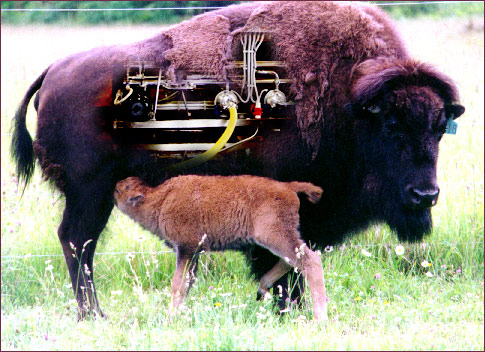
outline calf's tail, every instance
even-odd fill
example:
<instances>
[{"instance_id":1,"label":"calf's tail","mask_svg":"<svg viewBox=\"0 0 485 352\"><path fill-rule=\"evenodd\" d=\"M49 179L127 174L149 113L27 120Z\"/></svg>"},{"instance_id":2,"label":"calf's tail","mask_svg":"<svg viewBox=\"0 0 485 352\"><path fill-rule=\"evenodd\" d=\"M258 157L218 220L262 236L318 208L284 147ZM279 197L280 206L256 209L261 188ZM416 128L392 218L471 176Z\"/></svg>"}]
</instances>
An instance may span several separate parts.
<instances>
[{"instance_id":1,"label":"calf's tail","mask_svg":"<svg viewBox=\"0 0 485 352\"><path fill-rule=\"evenodd\" d=\"M29 182L34 170L35 164L32 138L29 133L26 126L26 115L29 102L37 90L39 90L48 71L47 68L32 84L27 91L12 121L12 133L11 148L10 150L12 159L13 159L16 165L16 174L19 179L24 179L25 185Z\"/></svg>"},{"instance_id":2,"label":"calf's tail","mask_svg":"<svg viewBox=\"0 0 485 352\"><path fill-rule=\"evenodd\" d=\"M290 189L291 189L298 194L302 193L306 195L308 200L313 203L317 203L320 199L323 192L323 188L316 186L311 183L305 182L298 182L294 181L296 182L290 182L289 185Z\"/></svg>"}]
</instances>

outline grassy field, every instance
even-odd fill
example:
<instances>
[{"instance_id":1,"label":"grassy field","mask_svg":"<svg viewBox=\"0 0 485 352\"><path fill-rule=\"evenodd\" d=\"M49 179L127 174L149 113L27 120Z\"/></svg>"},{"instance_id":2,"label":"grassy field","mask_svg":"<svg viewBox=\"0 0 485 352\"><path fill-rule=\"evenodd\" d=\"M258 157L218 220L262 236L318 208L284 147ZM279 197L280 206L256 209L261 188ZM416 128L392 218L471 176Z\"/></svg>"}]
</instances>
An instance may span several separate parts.
<instances>
[{"instance_id":1,"label":"grassy field","mask_svg":"<svg viewBox=\"0 0 485 352\"><path fill-rule=\"evenodd\" d=\"M440 201L433 211L435 230L423 243L412 245L399 243L386 226L379 225L359 234L342 246L322 255L329 301L330 322L325 326L311 322L311 306L306 304L282 317L273 314L271 302L255 302L256 286L241 253L203 254L199 267L199 278L189 296L186 309L175 321L167 322L167 309L170 299L169 289L175 256L159 241L115 209L98 245L95 261L95 280L101 305L110 318L76 322L76 308L57 234L64 203L60 194L42 182L38 166L33 180L22 197L9 157L10 121L28 86L53 61L70 53L100 45L129 42L158 32L157 27L98 27L94 28L28 27L1 26L1 134L1 273L1 350L445 350L484 350L484 253L483 249L484 181L484 49L483 16L481 18L439 21L419 20L399 22L399 27L413 56L434 63L457 81L467 113L458 120L459 127L457 136L446 135L441 142L438 179L441 187ZM32 104L28 114L28 127L34 135L36 116ZM404 254L398 255L395 250L398 245L404 245Z\"/></svg>"}]
</instances>

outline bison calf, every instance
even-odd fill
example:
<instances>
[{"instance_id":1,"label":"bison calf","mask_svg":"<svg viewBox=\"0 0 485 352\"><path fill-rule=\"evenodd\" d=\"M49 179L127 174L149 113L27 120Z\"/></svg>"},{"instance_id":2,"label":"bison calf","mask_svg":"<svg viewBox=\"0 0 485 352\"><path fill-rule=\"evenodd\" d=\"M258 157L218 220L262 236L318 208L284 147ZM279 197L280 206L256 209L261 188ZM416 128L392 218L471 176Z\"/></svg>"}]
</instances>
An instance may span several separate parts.
<instances>
[{"instance_id":1,"label":"bison calf","mask_svg":"<svg viewBox=\"0 0 485 352\"><path fill-rule=\"evenodd\" d=\"M297 182L284 183L265 178L250 176L235 176L229 177L187 175L173 178L154 188L144 184L138 177L130 177L117 183L115 191L115 198L118 208L147 229L164 239L175 251L177 256L176 269L172 282L172 307L177 308L190 288L194 278L197 265L198 254L203 250L243 249L245 245L256 244L269 250L280 258L276 265L261 278L257 294L264 295L269 294L268 289L281 277L293 267L301 271L308 282L314 306L314 316L316 320L327 320L326 297L322 264L319 256L306 245L299 233L299 203L298 193L303 193L311 202L316 203L321 197L322 189L309 183Z\"/></svg>"}]
</instances>

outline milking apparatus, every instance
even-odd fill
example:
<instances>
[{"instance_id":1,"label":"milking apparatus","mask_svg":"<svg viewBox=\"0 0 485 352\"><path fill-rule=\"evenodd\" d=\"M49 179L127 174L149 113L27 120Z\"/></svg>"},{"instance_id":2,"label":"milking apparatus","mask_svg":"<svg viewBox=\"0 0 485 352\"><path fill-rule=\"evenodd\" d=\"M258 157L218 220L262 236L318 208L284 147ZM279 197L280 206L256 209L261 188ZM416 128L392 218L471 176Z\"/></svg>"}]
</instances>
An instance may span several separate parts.
<instances>
[{"instance_id":1,"label":"milking apparatus","mask_svg":"<svg viewBox=\"0 0 485 352\"><path fill-rule=\"evenodd\" d=\"M196 72L189 72L182 78L175 82L162 74L162 69L149 62L132 62L127 65L123 88L119 89L114 100L114 105L119 108L120 113L113 126L123 140L153 152L162 158L185 160L181 164L188 167L202 163L225 151L233 151L244 148L247 154L256 145L262 142L263 136L257 133L262 130L276 134L287 119L291 118L284 110L293 104L280 89L280 85L291 83L291 79L281 79L280 74L286 72L285 64L277 61L265 60L257 61L256 55L261 46L266 42L270 42L270 35L260 32L242 33L239 39L241 46L242 61L230 61L224 71L225 81ZM218 131L224 128L222 134Z\"/></svg>"}]
</instances>

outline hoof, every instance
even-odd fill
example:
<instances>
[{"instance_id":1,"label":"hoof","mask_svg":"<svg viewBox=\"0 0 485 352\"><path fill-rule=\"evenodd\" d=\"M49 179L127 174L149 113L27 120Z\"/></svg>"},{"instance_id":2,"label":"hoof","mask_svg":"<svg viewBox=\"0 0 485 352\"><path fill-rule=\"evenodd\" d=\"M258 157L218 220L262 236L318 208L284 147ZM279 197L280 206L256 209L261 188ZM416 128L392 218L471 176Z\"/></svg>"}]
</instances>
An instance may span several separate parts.
<instances>
[{"instance_id":1,"label":"hoof","mask_svg":"<svg viewBox=\"0 0 485 352\"><path fill-rule=\"evenodd\" d=\"M98 309L99 310L83 310L79 311L78 309L77 320L78 322L83 320L100 318L103 319L108 319L108 316L102 310Z\"/></svg>"},{"instance_id":2,"label":"hoof","mask_svg":"<svg viewBox=\"0 0 485 352\"><path fill-rule=\"evenodd\" d=\"M256 300L257 299L258 301L263 300L272 300L273 298L272 294L268 291L264 291L259 288L258 288Z\"/></svg>"}]
</instances>

